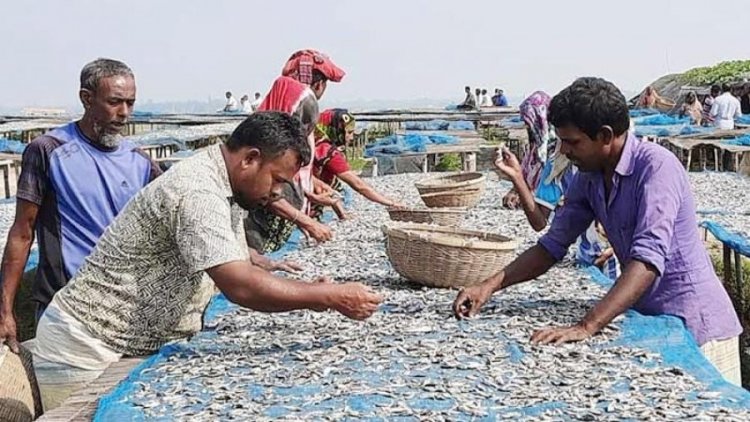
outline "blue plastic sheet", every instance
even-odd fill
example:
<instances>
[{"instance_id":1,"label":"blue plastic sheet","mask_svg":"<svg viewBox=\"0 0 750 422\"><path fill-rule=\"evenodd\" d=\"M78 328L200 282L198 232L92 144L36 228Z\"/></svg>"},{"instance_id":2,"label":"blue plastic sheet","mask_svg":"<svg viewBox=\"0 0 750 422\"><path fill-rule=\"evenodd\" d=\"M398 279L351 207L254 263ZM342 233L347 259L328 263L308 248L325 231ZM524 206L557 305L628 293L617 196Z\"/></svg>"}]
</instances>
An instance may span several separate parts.
<instances>
[{"instance_id":1,"label":"blue plastic sheet","mask_svg":"<svg viewBox=\"0 0 750 422\"><path fill-rule=\"evenodd\" d=\"M736 121L738 123L750 125L750 114L745 114L738 118Z\"/></svg>"},{"instance_id":2,"label":"blue plastic sheet","mask_svg":"<svg viewBox=\"0 0 750 422\"><path fill-rule=\"evenodd\" d=\"M641 117L633 118L633 120L636 126L640 125L645 126L660 126L681 125L690 124L690 117L683 117L683 118L671 116L666 114L656 114L654 115L645 116Z\"/></svg>"},{"instance_id":3,"label":"blue plastic sheet","mask_svg":"<svg viewBox=\"0 0 750 422\"><path fill-rule=\"evenodd\" d=\"M732 232L720 224L711 220L705 220L700 223L700 226L705 228L714 236L723 243L727 245L734 250L745 256L750 257L750 240L742 235Z\"/></svg>"},{"instance_id":4,"label":"blue plastic sheet","mask_svg":"<svg viewBox=\"0 0 750 422\"><path fill-rule=\"evenodd\" d=\"M372 144L366 146L364 156L369 158L381 155L397 155L412 152L425 152L428 145L437 144L454 144L458 141L456 137L448 135L434 134L427 135L411 133L407 133L403 135L393 135L383 138L377 140Z\"/></svg>"},{"instance_id":5,"label":"blue plastic sheet","mask_svg":"<svg viewBox=\"0 0 750 422\"><path fill-rule=\"evenodd\" d=\"M750 146L750 135L743 135L743 136L733 139L725 140L723 143L731 145L746 146Z\"/></svg>"},{"instance_id":6,"label":"blue plastic sheet","mask_svg":"<svg viewBox=\"0 0 750 422\"><path fill-rule=\"evenodd\" d=\"M6 139L4 138L0 138L0 152L4 153L21 154L25 151L26 144L18 141Z\"/></svg>"},{"instance_id":7,"label":"blue plastic sheet","mask_svg":"<svg viewBox=\"0 0 750 422\"><path fill-rule=\"evenodd\" d=\"M629 111L630 117L634 118L653 115L660 114L661 112L655 109L648 109L641 108L637 109L633 109Z\"/></svg>"},{"instance_id":8,"label":"blue plastic sheet","mask_svg":"<svg viewBox=\"0 0 750 422\"><path fill-rule=\"evenodd\" d=\"M457 121L435 120L428 121L412 121L403 123L406 130L417 131L439 131L452 130L456 131L463 130L475 130L475 125L469 121Z\"/></svg>"}]
</instances>

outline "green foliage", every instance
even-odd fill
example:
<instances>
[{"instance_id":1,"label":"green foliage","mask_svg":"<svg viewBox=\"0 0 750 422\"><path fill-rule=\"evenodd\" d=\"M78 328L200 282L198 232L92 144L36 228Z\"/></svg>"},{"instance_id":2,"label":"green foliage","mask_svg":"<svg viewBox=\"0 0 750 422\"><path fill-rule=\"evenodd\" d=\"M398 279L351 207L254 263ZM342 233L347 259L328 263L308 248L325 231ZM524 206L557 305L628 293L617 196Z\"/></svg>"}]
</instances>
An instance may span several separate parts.
<instances>
[{"instance_id":1,"label":"green foliage","mask_svg":"<svg viewBox=\"0 0 750 422\"><path fill-rule=\"evenodd\" d=\"M460 171L462 167L461 159L459 154L455 153L449 153L441 156L439 161L436 166L436 170L441 171Z\"/></svg>"},{"instance_id":2,"label":"green foliage","mask_svg":"<svg viewBox=\"0 0 750 422\"><path fill-rule=\"evenodd\" d=\"M733 61L725 61L713 66L695 68L688 71L681 75L681 79L685 83L693 85L703 85L718 84L735 81L739 78L744 76L750 74L750 60L737 60Z\"/></svg>"}]
</instances>

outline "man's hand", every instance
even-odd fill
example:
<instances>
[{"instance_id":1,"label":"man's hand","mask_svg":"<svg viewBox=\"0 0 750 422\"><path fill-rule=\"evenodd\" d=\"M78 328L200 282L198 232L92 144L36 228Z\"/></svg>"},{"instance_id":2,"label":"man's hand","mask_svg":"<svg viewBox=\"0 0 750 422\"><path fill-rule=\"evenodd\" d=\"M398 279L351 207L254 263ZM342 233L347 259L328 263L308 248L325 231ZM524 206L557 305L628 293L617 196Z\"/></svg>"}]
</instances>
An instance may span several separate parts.
<instances>
[{"instance_id":1,"label":"man's hand","mask_svg":"<svg viewBox=\"0 0 750 422\"><path fill-rule=\"evenodd\" d=\"M577 324L569 327L564 327L548 328L536 331L531 338L532 343L537 344L550 344L559 345L564 343L581 341L589 338L595 334L588 330L581 324Z\"/></svg>"},{"instance_id":2,"label":"man's hand","mask_svg":"<svg viewBox=\"0 0 750 422\"><path fill-rule=\"evenodd\" d=\"M0 344L6 344L13 353L19 353L19 344L17 338L17 326L15 318L11 310L11 312L0 314Z\"/></svg>"},{"instance_id":3,"label":"man's hand","mask_svg":"<svg viewBox=\"0 0 750 422\"><path fill-rule=\"evenodd\" d=\"M594 265L599 268L602 269L605 263L614 255L614 251L613 248L608 248L603 251L600 254L594 262Z\"/></svg>"},{"instance_id":4,"label":"man's hand","mask_svg":"<svg viewBox=\"0 0 750 422\"><path fill-rule=\"evenodd\" d=\"M515 189L511 189L502 199L502 203L505 208L513 210L518 209L520 202L520 197L518 193Z\"/></svg>"},{"instance_id":5,"label":"man's hand","mask_svg":"<svg viewBox=\"0 0 750 422\"><path fill-rule=\"evenodd\" d=\"M376 311L378 306L383 300L382 296L376 293L368 287L360 283L346 283L339 286L333 301L333 308L340 313L349 318L357 320L363 320L369 317Z\"/></svg>"},{"instance_id":6,"label":"man's hand","mask_svg":"<svg viewBox=\"0 0 750 422\"><path fill-rule=\"evenodd\" d=\"M486 281L482 283L462 289L455 300L453 306L454 315L459 319L472 317L479 313L481 308L490 298L492 296L493 290Z\"/></svg>"},{"instance_id":7,"label":"man's hand","mask_svg":"<svg viewBox=\"0 0 750 422\"><path fill-rule=\"evenodd\" d=\"M506 176L513 181L516 180L522 176L522 170L519 162L516 156L506 147L502 147L496 151L495 156L494 165L500 176Z\"/></svg>"}]
</instances>

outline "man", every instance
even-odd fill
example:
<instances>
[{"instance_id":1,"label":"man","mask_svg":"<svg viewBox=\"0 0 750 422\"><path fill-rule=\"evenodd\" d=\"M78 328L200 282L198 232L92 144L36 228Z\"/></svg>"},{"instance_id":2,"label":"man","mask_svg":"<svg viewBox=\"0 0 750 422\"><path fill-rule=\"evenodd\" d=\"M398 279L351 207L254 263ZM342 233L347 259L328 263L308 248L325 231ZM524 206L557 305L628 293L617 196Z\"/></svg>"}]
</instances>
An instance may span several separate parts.
<instances>
[{"instance_id":1,"label":"man","mask_svg":"<svg viewBox=\"0 0 750 422\"><path fill-rule=\"evenodd\" d=\"M458 109L463 110L474 110L477 106L477 99L472 92L470 87L466 85L465 90L466 96L464 102L457 107Z\"/></svg>"},{"instance_id":2,"label":"man","mask_svg":"<svg viewBox=\"0 0 750 422\"><path fill-rule=\"evenodd\" d=\"M703 124L707 126L714 126L714 121L711 115L711 111L716 98L721 94L721 87L718 85L712 85L710 91L709 95L704 98L703 105Z\"/></svg>"},{"instance_id":3,"label":"man","mask_svg":"<svg viewBox=\"0 0 750 422\"><path fill-rule=\"evenodd\" d=\"M508 105L508 101L502 89L497 89L496 91L496 95L493 99L493 104L496 106L503 107L507 107Z\"/></svg>"},{"instance_id":4,"label":"man","mask_svg":"<svg viewBox=\"0 0 750 422\"><path fill-rule=\"evenodd\" d=\"M726 83L722 85L722 94L716 98L711 109L710 115L714 122L714 125L721 130L733 130L735 126L735 122L734 119L741 117L741 105L739 100L732 94L732 90L730 85Z\"/></svg>"},{"instance_id":5,"label":"man","mask_svg":"<svg viewBox=\"0 0 750 422\"><path fill-rule=\"evenodd\" d=\"M333 309L352 319L364 320L375 312L382 298L360 283L335 284L327 282L306 283L279 278L251 264L244 238L241 213L234 205L247 209L273 201L312 154L297 119L284 113L260 112L252 115L239 125L225 144L215 145L174 167L135 196L101 238L95 249L69 284L56 295L41 320L33 350L35 368L46 409L53 408L79 387L99 375L109 365L124 356L150 355L167 343L188 337L201 329L200 316L185 322L185 309L206 307L209 299L198 290L213 289L201 280L206 273L230 301L244 307L263 312L282 312L299 309L324 310ZM68 381L57 379L64 375Z\"/></svg>"},{"instance_id":6,"label":"man","mask_svg":"<svg viewBox=\"0 0 750 422\"><path fill-rule=\"evenodd\" d=\"M740 94L741 112L743 114L750 114L750 82L745 82L742 88L741 95Z\"/></svg>"},{"instance_id":7,"label":"man","mask_svg":"<svg viewBox=\"0 0 750 422\"><path fill-rule=\"evenodd\" d=\"M117 60L99 59L84 66L81 72L79 97L84 109L81 119L51 131L33 140L27 147L23 155L21 172L18 183L15 220L9 232L1 269L2 281L0 312L0 342L5 341L14 352L18 351L14 302L36 231L40 255L31 297L36 304L37 322L55 293L67 283L93 249L104 230L130 199L144 186L160 174L161 170L148 156L120 136L133 110L136 94L134 75L129 67Z\"/></svg>"},{"instance_id":8,"label":"man","mask_svg":"<svg viewBox=\"0 0 750 422\"><path fill-rule=\"evenodd\" d=\"M253 112L250 101L249 100L249 96L247 95L243 95L240 100L240 108L243 113L249 114Z\"/></svg>"},{"instance_id":9,"label":"man","mask_svg":"<svg viewBox=\"0 0 750 422\"><path fill-rule=\"evenodd\" d=\"M239 110L238 102L237 101L233 96L234 95L230 92L228 90L225 94L227 101L227 102L223 110L225 112L235 112Z\"/></svg>"},{"instance_id":10,"label":"man","mask_svg":"<svg viewBox=\"0 0 750 422\"><path fill-rule=\"evenodd\" d=\"M489 107L493 106L493 105L486 89L481 90L481 107Z\"/></svg>"},{"instance_id":11,"label":"man","mask_svg":"<svg viewBox=\"0 0 750 422\"><path fill-rule=\"evenodd\" d=\"M475 316L494 292L540 276L565 256L568 247L596 219L601 222L618 259L622 264L622 274L602 300L593 307L579 323L571 327L543 329L532 334L532 342L557 344L586 339L596 333L630 307L644 314L672 314L682 319L711 363L724 362L718 369L729 381L740 384L738 344L737 339L742 330L731 302L715 273L698 231L694 201L687 174L678 159L666 149L651 142L642 142L628 131L629 115L625 97L612 83L596 78L580 78L553 98L549 110L549 119L562 143L561 150L580 171L566 191L565 203L557 212L550 229L535 246L526 251L504 269L481 284L460 292L454 303L454 312L459 317ZM716 352L720 349L727 351L725 355Z\"/></svg>"},{"instance_id":12,"label":"man","mask_svg":"<svg viewBox=\"0 0 750 422\"><path fill-rule=\"evenodd\" d=\"M257 111L259 107L263 100L260 93L256 92L254 95L254 101L250 103L253 112Z\"/></svg>"},{"instance_id":13,"label":"man","mask_svg":"<svg viewBox=\"0 0 750 422\"><path fill-rule=\"evenodd\" d=\"M329 227L319 222L310 216L310 204L314 203L326 206L337 206L338 198L330 198L332 190L312 175L313 158L311 155L310 162L303 165L295 178L295 184L286 186L281 199L272 203L268 209L257 209L250 212L245 222L248 245L260 252L271 252L279 249L285 244L292 232L295 225L317 241L329 241L333 235ZM340 82L346 74L329 57L315 50L300 50L293 54L282 69L282 76L276 79L258 110L265 111L280 111L298 116L305 128L311 151L314 151L314 143L313 130L318 120L319 111L318 101L325 93L328 81Z\"/></svg>"}]
</instances>

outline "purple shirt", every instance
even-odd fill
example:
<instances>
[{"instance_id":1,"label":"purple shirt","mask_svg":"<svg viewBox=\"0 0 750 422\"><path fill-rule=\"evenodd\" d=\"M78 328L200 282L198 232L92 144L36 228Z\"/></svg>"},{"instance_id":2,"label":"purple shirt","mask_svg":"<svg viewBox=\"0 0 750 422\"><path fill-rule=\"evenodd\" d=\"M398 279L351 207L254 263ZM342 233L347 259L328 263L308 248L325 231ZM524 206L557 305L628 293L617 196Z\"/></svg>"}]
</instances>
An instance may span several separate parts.
<instances>
[{"instance_id":1,"label":"purple shirt","mask_svg":"<svg viewBox=\"0 0 750 422\"><path fill-rule=\"evenodd\" d=\"M667 314L681 317L699 345L712 340L723 340L739 335L742 329L729 297L716 275L698 230L694 200L686 171L678 160L671 152L653 143L641 141L631 134L627 139L615 171L612 190L606 205L603 173L579 173L566 192L566 203L558 210L548 233L538 242L559 261L564 257L568 248L590 225L595 217L602 223L614 251L624 268L633 259L653 265L659 274L652 285L636 303L634 309L646 315Z\"/></svg>"}]
</instances>

